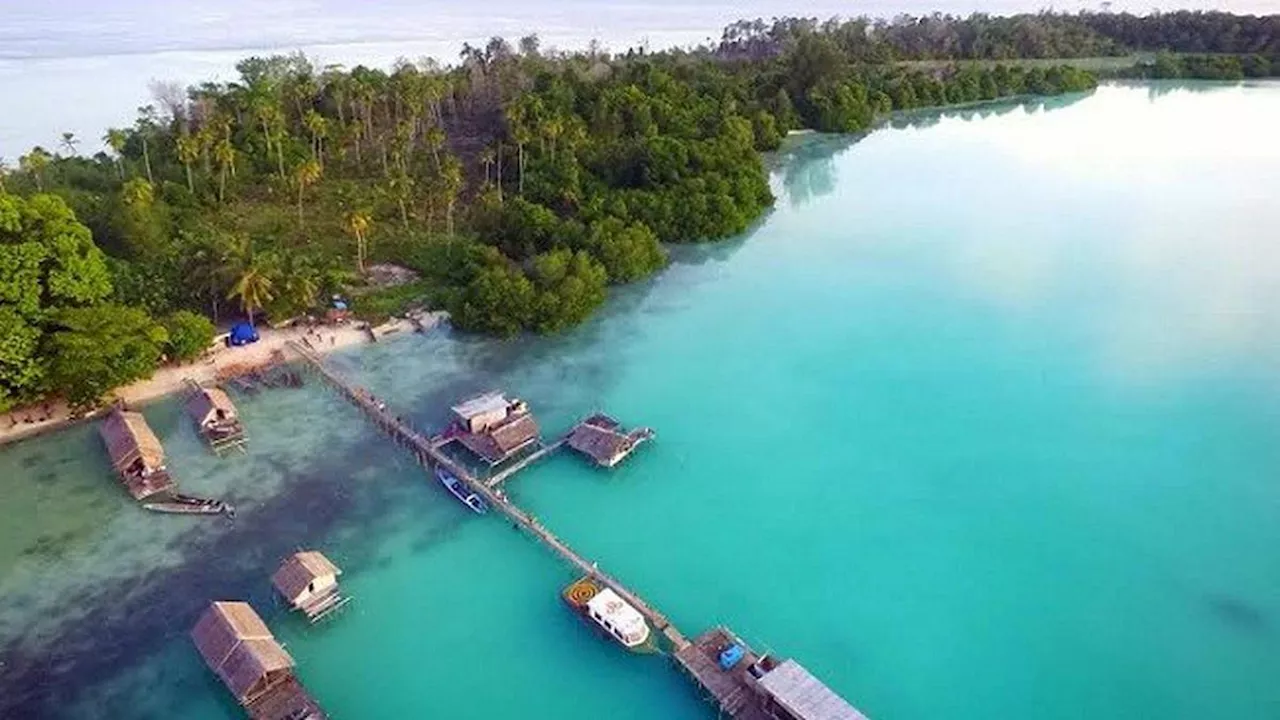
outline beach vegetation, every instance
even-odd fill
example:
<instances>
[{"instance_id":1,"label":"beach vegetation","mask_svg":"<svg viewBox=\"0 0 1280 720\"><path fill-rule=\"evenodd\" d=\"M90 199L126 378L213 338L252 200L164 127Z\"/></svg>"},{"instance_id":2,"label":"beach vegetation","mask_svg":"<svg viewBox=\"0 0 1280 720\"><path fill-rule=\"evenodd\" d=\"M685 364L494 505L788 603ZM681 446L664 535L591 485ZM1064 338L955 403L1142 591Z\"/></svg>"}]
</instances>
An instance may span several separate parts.
<instances>
[{"instance_id":1,"label":"beach vegetation","mask_svg":"<svg viewBox=\"0 0 1280 720\"><path fill-rule=\"evenodd\" d=\"M735 22L714 45L657 52L635 47L613 55L597 45L575 54L544 50L536 37L466 46L454 64L399 61L390 68L319 66L301 55L245 58L231 81L203 83L140 108L132 126L106 130L101 151L88 156L88 141L64 136L56 153L36 146L0 179L0 408L52 393L87 401L102 396L104 384L145 375L162 354L180 360L197 354L209 330L193 314L224 324L232 316L279 321L321 310L331 293L353 297L355 311L377 320L423 302L448 310L459 329L505 336L526 332L557 332L586 320L605 300L609 286L639 281L665 266L669 244L720 240L746 231L774 201L761 153L778 148L790 130L866 133L895 112L1016 97L1088 91L1100 76L1065 59L1148 55L1127 72L1153 77L1253 78L1280 70L1280 37L1275 18L1185 12L1135 16L1119 13L896 17L893 21L785 19ZM391 261L413 268L421 278L403 289L377 289L364 278L369 265ZM90 355L89 338L103 341L80 381L68 359ZM141 338L125 343L126 327Z\"/></svg>"}]
</instances>

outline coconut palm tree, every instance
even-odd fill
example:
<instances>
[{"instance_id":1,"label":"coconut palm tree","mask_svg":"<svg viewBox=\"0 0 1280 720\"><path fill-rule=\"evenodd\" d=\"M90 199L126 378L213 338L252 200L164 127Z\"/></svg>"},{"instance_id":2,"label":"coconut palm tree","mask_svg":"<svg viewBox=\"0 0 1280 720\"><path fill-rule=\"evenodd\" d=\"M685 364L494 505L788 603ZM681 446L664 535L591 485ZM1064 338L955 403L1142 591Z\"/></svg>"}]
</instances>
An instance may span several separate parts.
<instances>
[{"instance_id":1,"label":"coconut palm tree","mask_svg":"<svg viewBox=\"0 0 1280 720\"><path fill-rule=\"evenodd\" d=\"M188 134L182 134L175 140L178 158L184 164L189 191L194 194L194 189L192 169L192 164L198 160L201 152L200 143L195 136Z\"/></svg>"},{"instance_id":2,"label":"coconut palm tree","mask_svg":"<svg viewBox=\"0 0 1280 720\"><path fill-rule=\"evenodd\" d=\"M157 115L154 106L148 105L137 108L139 117L136 124L137 133L141 141L148 182L155 184L150 161L148 137L157 128Z\"/></svg>"},{"instance_id":3,"label":"coconut palm tree","mask_svg":"<svg viewBox=\"0 0 1280 720\"><path fill-rule=\"evenodd\" d=\"M459 161L451 155L447 155L441 170L441 183L446 205L446 227L448 235L454 235L454 225L453 218L456 201L463 184L463 178L462 167Z\"/></svg>"},{"instance_id":4,"label":"coconut palm tree","mask_svg":"<svg viewBox=\"0 0 1280 720\"><path fill-rule=\"evenodd\" d=\"M345 218L344 224L347 231L352 235L356 242L357 254L357 265L359 273L363 275L365 271L365 261L367 254L367 235L372 223L370 216L367 212L357 210L348 213Z\"/></svg>"},{"instance_id":5,"label":"coconut palm tree","mask_svg":"<svg viewBox=\"0 0 1280 720\"><path fill-rule=\"evenodd\" d=\"M403 225L406 231L409 227L409 222L407 208L408 201L412 195L414 186L414 179L403 170L398 169L387 181L386 194L397 202Z\"/></svg>"},{"instance_id":6,"label":"coconut palm tree","mask_svg":"<svg viewBox=\"0 0 1280 720\"><path fill-rule=\"evenodd\" d=\"M479 158L484 167L485 176L484 177L484 182L486 186L490 184L490 170L495 160L495 154L493 148L489 147L485 147L480 153Z\"/></svg>"},{"instance_id":7,"label":"coconut palm tree","mask_svg":"<svg viewBox=\"0 0 1280 720\"><path fill-rule=\"evenodd\" d=\"M225 202L225 189L228 170L234 177L235 165L235 150L229 136L225 136L215 144L214 152L215 158L219 166L219 202Z\"/></svg>"},{"instance_id":8,"label":"coconut palm tree","mask_svg":"<svg viewBox=\"0 0 1280 720\"><path fill-rule=\"evenodd\" d=\"M302 163L295 171L295 182L297 186L297 202L299 222L300 226L304 224L303 205L304 190L320 180L323 173L322 167L317 160L313 159Z\"/></svg>"},{"instance_id":9,"label":"coconut palm tree","mask_svg":"<svg viewBox=\"0 0 1280 720\"><path fill-rule=\"evenodd\" d=\"M321 114L313 110L308 110L304 119L304 123L312 136L312 155L314 160L323 165L324 159L323 144L328 134L328 120Z\"/></svg>"},{"instance_id":10,"label":"coconut palm tree","mask_svg":"<svg viewBox=\"0 0 1280 720\"><path fill-rule=\"evenodd\" d=\"M124 181L123 156L123 152L126 145L128 137L124 130L116 128L111 128L107 130L102 139L105 145L111 149L117 167L120 180Z\"/></svg>"},{"instance_id":11,"label":"coconut palm tree","mask_svg":"<svg viewBox=\"0 0 1280 720\"><path fill-rule=\"evenodd\" d=\"M262 256L257 256L240 274L227 295L227 299L239 299L241 306L246 313L251 327L254 323L254 314L275 298L274 287L274 270L267 261L263 260Z\"/></svg>"},{"instance_id":12,"label":"coconut palm tree","mask_svg":"<svg viewBox=\"0 0 1280 720\"><path fill-rule=\"evenodd\" d=\"M74 133L70 132L63 132L61 136L61 144L67 151L69 155L75 156L79 142L75 137Z\"/></svg>"}]
</instances>

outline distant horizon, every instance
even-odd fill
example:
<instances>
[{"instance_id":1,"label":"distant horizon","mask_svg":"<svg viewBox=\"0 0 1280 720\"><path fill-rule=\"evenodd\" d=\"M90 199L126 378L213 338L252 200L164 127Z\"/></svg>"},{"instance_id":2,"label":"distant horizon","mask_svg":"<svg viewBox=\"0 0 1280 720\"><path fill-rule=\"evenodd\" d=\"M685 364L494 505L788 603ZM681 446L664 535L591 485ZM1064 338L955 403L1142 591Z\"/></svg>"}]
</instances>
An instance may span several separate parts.
<instances>
[{"instance_id":1,"label":"distant horizon","mask_svg":"<svg viewBox=\"0 0 1280 720\"><path fill-rule=\"evenodd\" d=\"M778 0L745 0L739 3L688 3L671 0L619 3L586 2L528 3L500 0L481 9L459 3L392 0L375 7L334 0L256 2L200 0L176 6L156 0L122 0L110 3L71 2L35 5L27 0L0 0L7 21L0 29L0 94L21 113L9 113L0 127L0 156L11 162L37 145L54 150L63 131L81 138L81 154L94 155L107 128L133 124L136 108L152 102L149 86L155 82L176 82L185 87L202 82L227 82L237 77L233 66L246 56L301 53L323 65L390 67L398 58L430 58L453 65L464 43L481 44L498 35L511 41L536 33L546 49L579 50L595 39L612 52L645 45L656 51L717 41L725 25L744 19L796 16L821 18L943 13L967 15L975 11L1004 15L1043 10L1045 3L1010 0L988 3L953 0L924 3L851 3L820 0L800 7ZM1161 9L1214 9L1241 14L1280 13L1280 0L1223 3L1221 7L1194 0ZM1154 9L1146 2L1113 2L1110 11L1144 14ZM1078 2L1052 8L1059 12L1102 11L1103 2Z\"/></svg>"}]
</instances>

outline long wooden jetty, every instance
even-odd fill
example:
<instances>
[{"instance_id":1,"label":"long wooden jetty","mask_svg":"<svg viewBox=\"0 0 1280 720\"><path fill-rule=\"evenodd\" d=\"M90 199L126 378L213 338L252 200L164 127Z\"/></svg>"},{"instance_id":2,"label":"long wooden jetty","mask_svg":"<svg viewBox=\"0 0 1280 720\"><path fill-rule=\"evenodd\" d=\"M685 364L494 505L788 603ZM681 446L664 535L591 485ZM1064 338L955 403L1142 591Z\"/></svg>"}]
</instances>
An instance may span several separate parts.
<instances>
[{"instance_id":1,"label":"long wooden jetty","mask_svg":"<svg viewBox=\"0 0 1280 720\"><path fill-rule=\"evenodd\" d=\"M579 572L610 588L643 615L653 628L664 635L676 651L682 650L691 643L666 617L613 577L598 568L597 563L586 559L531 515L510 501L497 487L520 470L557 449L567 441L567 437L540 449L485 482L478 478L468 469L442 451L443 444L434 442L389 411L386 404L362 388L353 384L326 366L318 354L293 340L288 346L328 383L354 404L381 429L414 453L420 463L425 466L435 465L443 468L462 481L510 519L518 527L536 538Z\"/></svg>"},{"instance_id":2,"label":"long wooden jetty","mask_svg":"<svg viewBox=\"0 0 1280 720\"><path fill-rule=\"evenodd\" d=\"M574 430L558 441L542 447L484 481L443 451L449 440L434 440L420 433L389 411L386 404L326 367L319 355L295 341L289 346L327 381L395 440L411 450L424 467L434 464L450 472L510 519L514 525L534 537L585 576L610 589L637 610L670 643L673 663L698 684L705 696L718 707L720 715L740 720L773 720L779 718L802 720L867 720L863 715L792 659L779 661L766 654L757 653L727 628L713 628L690 641L668 618L616 579L579 554L534 517L511 502L499 486L515 474L569 442Z\"/></svg>"}]
</instances>

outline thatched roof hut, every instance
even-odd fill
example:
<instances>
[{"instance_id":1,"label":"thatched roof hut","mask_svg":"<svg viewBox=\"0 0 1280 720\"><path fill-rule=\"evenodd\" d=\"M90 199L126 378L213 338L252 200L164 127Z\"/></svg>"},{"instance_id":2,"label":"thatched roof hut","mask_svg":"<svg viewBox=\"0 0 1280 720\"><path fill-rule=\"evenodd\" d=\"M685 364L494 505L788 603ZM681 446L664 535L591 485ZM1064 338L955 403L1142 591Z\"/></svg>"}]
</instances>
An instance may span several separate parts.
<instances>
[{"instance_id":1,"label":"thatched roof hut","mask_svg":"<svg viewBox=\"0 0 1280 720\"><path fill-rule=\"evenodd\" d=\"M191 395L187 403L187 410L201 428L229 423L237 420L238 412L226 392L219 388L198 387Z\"/></svg>"},{"instance_id":2,"label":"thatched roof hut","mask_svg":"<svg viewBox=\"0 0 1280 720\"><path fill-rule=\"evenodd\" d=\"M339 594L337 578L343 571L319 551L301 551L287 558L272 578L273 586L293 608L305 612L310 620L315 621L342 606L347 601Z\"/></svg>"},{"instance_id":3,"label":"thatched roof hut","mask_svg":"<svg viewBox=\"0 0 1280 720\"><path fill-rule=\"evenodd\" d=\"M190 633L207 665L213 670L242 705L249 705L273 687L290 677L295 664L292 658L277 641L251 606L243 602L220 601L212 603Z\"/></svg>"},{"instance_id":4,"label":"thatched roof hut","mask_svg":"<svg viewBox=\"0 0 1280 720\"><path fill-rule=\"evenodd\" d=\"M236 409L226 392L216 387L202 387L189 380L193 390L185 403L187 410L196 423L201 434L216 453L220 454L224 450L232 448L241 448L246 442L245 434Z\"/></svg>"},{"instance_id":5,"label":"thatched roof hut","mask_svg":"<svg viewBox=\"0 0 1280 720\"><path fill-rule=\"evenodd\" d=\"M458 439L468 449L492 465L507 459L520 450L538 441L541 432L532 413L526 411L510 417L501 424L491 425L483 432L461 434Z\"/></svg>"},{"instance_id":6,"label":"thatched roof hut","mask_svg":"<svg viewBox=\"0 0 1280 720\"><path fill-rule=\"evenodd\" d=\"M639 428L625 434L616 420L603 414L596 414L575 426L568 438L568 445L576 451L590 458L598 465L605 467L613 467L630 454L637 446L653 437L653 431L647 428Z\"/></svg>"},{"instance_id":7,"label":"thatched roof hut","mask_svg":"<svg viewBox=\"0 0 1280 720\"><path fill-rule=\"evenodd\" d=\"M162 445L141 414L116 407L99 426L99 432L105 444L113 468L121 477L134 499L141 499L172 488L174 484L165 469L165 455Z\"/></svg>"}]
</instances>

